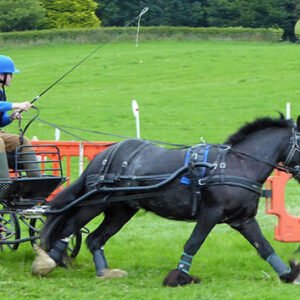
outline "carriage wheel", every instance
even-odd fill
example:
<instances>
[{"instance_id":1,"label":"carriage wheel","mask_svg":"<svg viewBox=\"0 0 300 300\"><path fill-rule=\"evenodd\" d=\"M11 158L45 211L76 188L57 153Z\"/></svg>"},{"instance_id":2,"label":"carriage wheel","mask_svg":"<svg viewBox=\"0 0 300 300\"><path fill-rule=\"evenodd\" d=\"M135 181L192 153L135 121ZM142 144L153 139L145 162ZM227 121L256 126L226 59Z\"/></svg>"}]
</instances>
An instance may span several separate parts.
<instances>
[{"instance_id":1,"label":"carriage wheel","mask_svg":"<svg viewBox=\"0 0 300 300\"><path fill-rule=\"evenodd\" d=\"M31 245L33 246L39 238L42 227L43 228L46 219L43 217L39 218L30 219L29 234L30 238L32 238L31 241ZM78 254L80 250L82 241L82 233L79 231L72 237L69 243L67 250L67 256L70 258L75 258Z\"/></svg>"},{"instance_id":2,"label":"carriage wheel","mask_svg":"<svg viewBox=\"0 0 300 300\"><path fill-rule=\"evenodd\" d=\"M20 240L20 226L19 221L15 213L5 211L6 206L2 203L0 203L0 251L4 251L6 248L10 250L17 250L19 246L20 242L17 241Z\"/></svg>"}]
</instances>

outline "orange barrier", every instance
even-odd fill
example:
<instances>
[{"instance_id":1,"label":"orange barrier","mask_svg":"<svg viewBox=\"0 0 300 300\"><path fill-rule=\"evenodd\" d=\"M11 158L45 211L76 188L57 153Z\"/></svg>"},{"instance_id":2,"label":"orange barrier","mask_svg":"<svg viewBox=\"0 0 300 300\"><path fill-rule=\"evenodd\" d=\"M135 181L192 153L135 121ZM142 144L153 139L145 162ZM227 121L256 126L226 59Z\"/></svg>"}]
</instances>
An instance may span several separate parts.
<instances>
[{"instance_id":1,"label":"orange barrier","mask_svg":"<svg viewBox=\"0 0 300 300\"><path fill-rule=\"evenodd\" d=\"M300 242L300 218L293 216L289 215L285 207L285 189L286 185L291 178L291 176L284 172L276 171L273 176L271 176L267 179L266 186L267 189L271 190L271 196L266 198L266 213L276 215L278 218L278 223L275 228L274 232L276 240L284 242Z\"/></svg>"},{"instance_id":2,"label":"orange barrier","mask_svg":"<svg viewBox=\"0 0 300 300\"><path fill-rule=\"evenodd\" d=\"M273 176L270 176L267 180L265 185L266 189L271 191L271 195L266 198L266 213L276 215L278 218L278 223L275 229L275 239L284 242L300 242L300 218L288 214L285 207L285 199L284 195L285 191L285 187L291 176L283 172L275 171ZM113 144L110 142L91 142L93 143L85 142L43 141L32 141L32 145L44 145L45 152L48 152L47 145L54 145L59 148L61 156L63 168L65 172L64 176L68 176L67 185L78 177L80 172L75 175L74 169L71 173L72 167L71 161L73 157L77 160L78 166L81 164L83 170L83 157L88 161L94 158L97 154L101 152ZM49 200L63 188L61 186L52 193L48 199ZM41 157L42 160L47 159L46 157ZM54 164L53 168L58 168ZM48 154L49 158L51 159L50 155Z\"/></svg>"}]
</instances>

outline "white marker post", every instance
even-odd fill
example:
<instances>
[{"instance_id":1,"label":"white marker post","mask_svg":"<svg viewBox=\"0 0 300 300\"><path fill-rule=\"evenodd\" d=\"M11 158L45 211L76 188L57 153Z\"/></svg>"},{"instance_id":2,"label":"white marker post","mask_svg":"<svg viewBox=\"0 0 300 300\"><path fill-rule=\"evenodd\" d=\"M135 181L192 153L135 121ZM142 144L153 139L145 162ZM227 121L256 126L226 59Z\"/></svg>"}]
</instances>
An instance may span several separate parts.
<instances>
[{"instance_id":1,"label":"white marker post","mask_svg":"<svg viewBox=\"0 0 300 300\"><path fill-rule=\"evenodd\" d=\"M133 114L136 120L136 136L139 140L140 136L140 124L139 113L139 109L138 104L136 100L132 100L132 106Z\"/></svg>"},{"instance_id":2,"label":"white marker post","mask_svg":"<svg viewBox=\"0 0 300 300\"><path fill-rule=\"evenodd\" d=\"M84 168L84 146L83 142L80 142L79 145L79 177L82 173Z\"/></svg>"},{"instance_id":3,"label":"white marker post","mask_svg":"<svg viewBox=\"0 0 300 300\"><path fill-rule=\"evenodd\" d=\"M286 104L286 119L290 119L291 117L291 106L289 102L287 103Z\"/></svg>"},{"instance_id":4,"label":"white marker post","mask_svg":"<svg viewBox=\"0 0 300 300\"><path fill-rule=\"evenodd\" d=\"M55 141L59 141L60 139L60 129L56 128L55 129Z\"/></svg>"}]
</instances>

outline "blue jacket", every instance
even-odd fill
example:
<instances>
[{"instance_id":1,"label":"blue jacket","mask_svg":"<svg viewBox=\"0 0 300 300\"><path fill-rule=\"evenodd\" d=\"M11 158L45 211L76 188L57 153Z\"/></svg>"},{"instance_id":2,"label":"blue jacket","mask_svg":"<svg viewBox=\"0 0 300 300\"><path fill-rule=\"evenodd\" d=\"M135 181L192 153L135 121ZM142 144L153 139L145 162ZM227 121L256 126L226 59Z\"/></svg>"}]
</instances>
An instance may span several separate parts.
<instances>
[{"instance_id":1,"label":"blue jacket","mask_svg":"<svg viewBox=\"0 0 300 300\"><path fill-rule=\"evenodd\" d=\"M12 103L10 102L6 102L6 98L5 91L0 89L0 127L3 127L11 123L12 121L9 116L8 111L12 110Z\"/></svg>"}]
</instances>

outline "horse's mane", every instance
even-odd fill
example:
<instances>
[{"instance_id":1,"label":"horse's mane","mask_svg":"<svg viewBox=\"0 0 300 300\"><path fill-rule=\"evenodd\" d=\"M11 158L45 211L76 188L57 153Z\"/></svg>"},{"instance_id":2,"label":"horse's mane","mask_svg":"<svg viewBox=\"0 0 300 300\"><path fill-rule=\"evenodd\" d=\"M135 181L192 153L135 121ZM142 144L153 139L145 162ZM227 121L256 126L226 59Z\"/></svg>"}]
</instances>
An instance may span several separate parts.
<instances>
[{"instance_id":1,"label":"horse's mane","mask_svg":"<svg viewBox=\"0 0 300 300\"><path fill-rule=\"evenodd\" d=\"M275 119L267 117L263 118L259 118L254 121L250 123L247 123L243 126L235 133L228 137L225 143L233 146L241 142L246 139L247 136L257 131L265 129L271 127L286 128L291 127L293 123L292 122L291 120L286 120L282 114L280 114L280 118Z\"/></svg>"}]
</instances>

